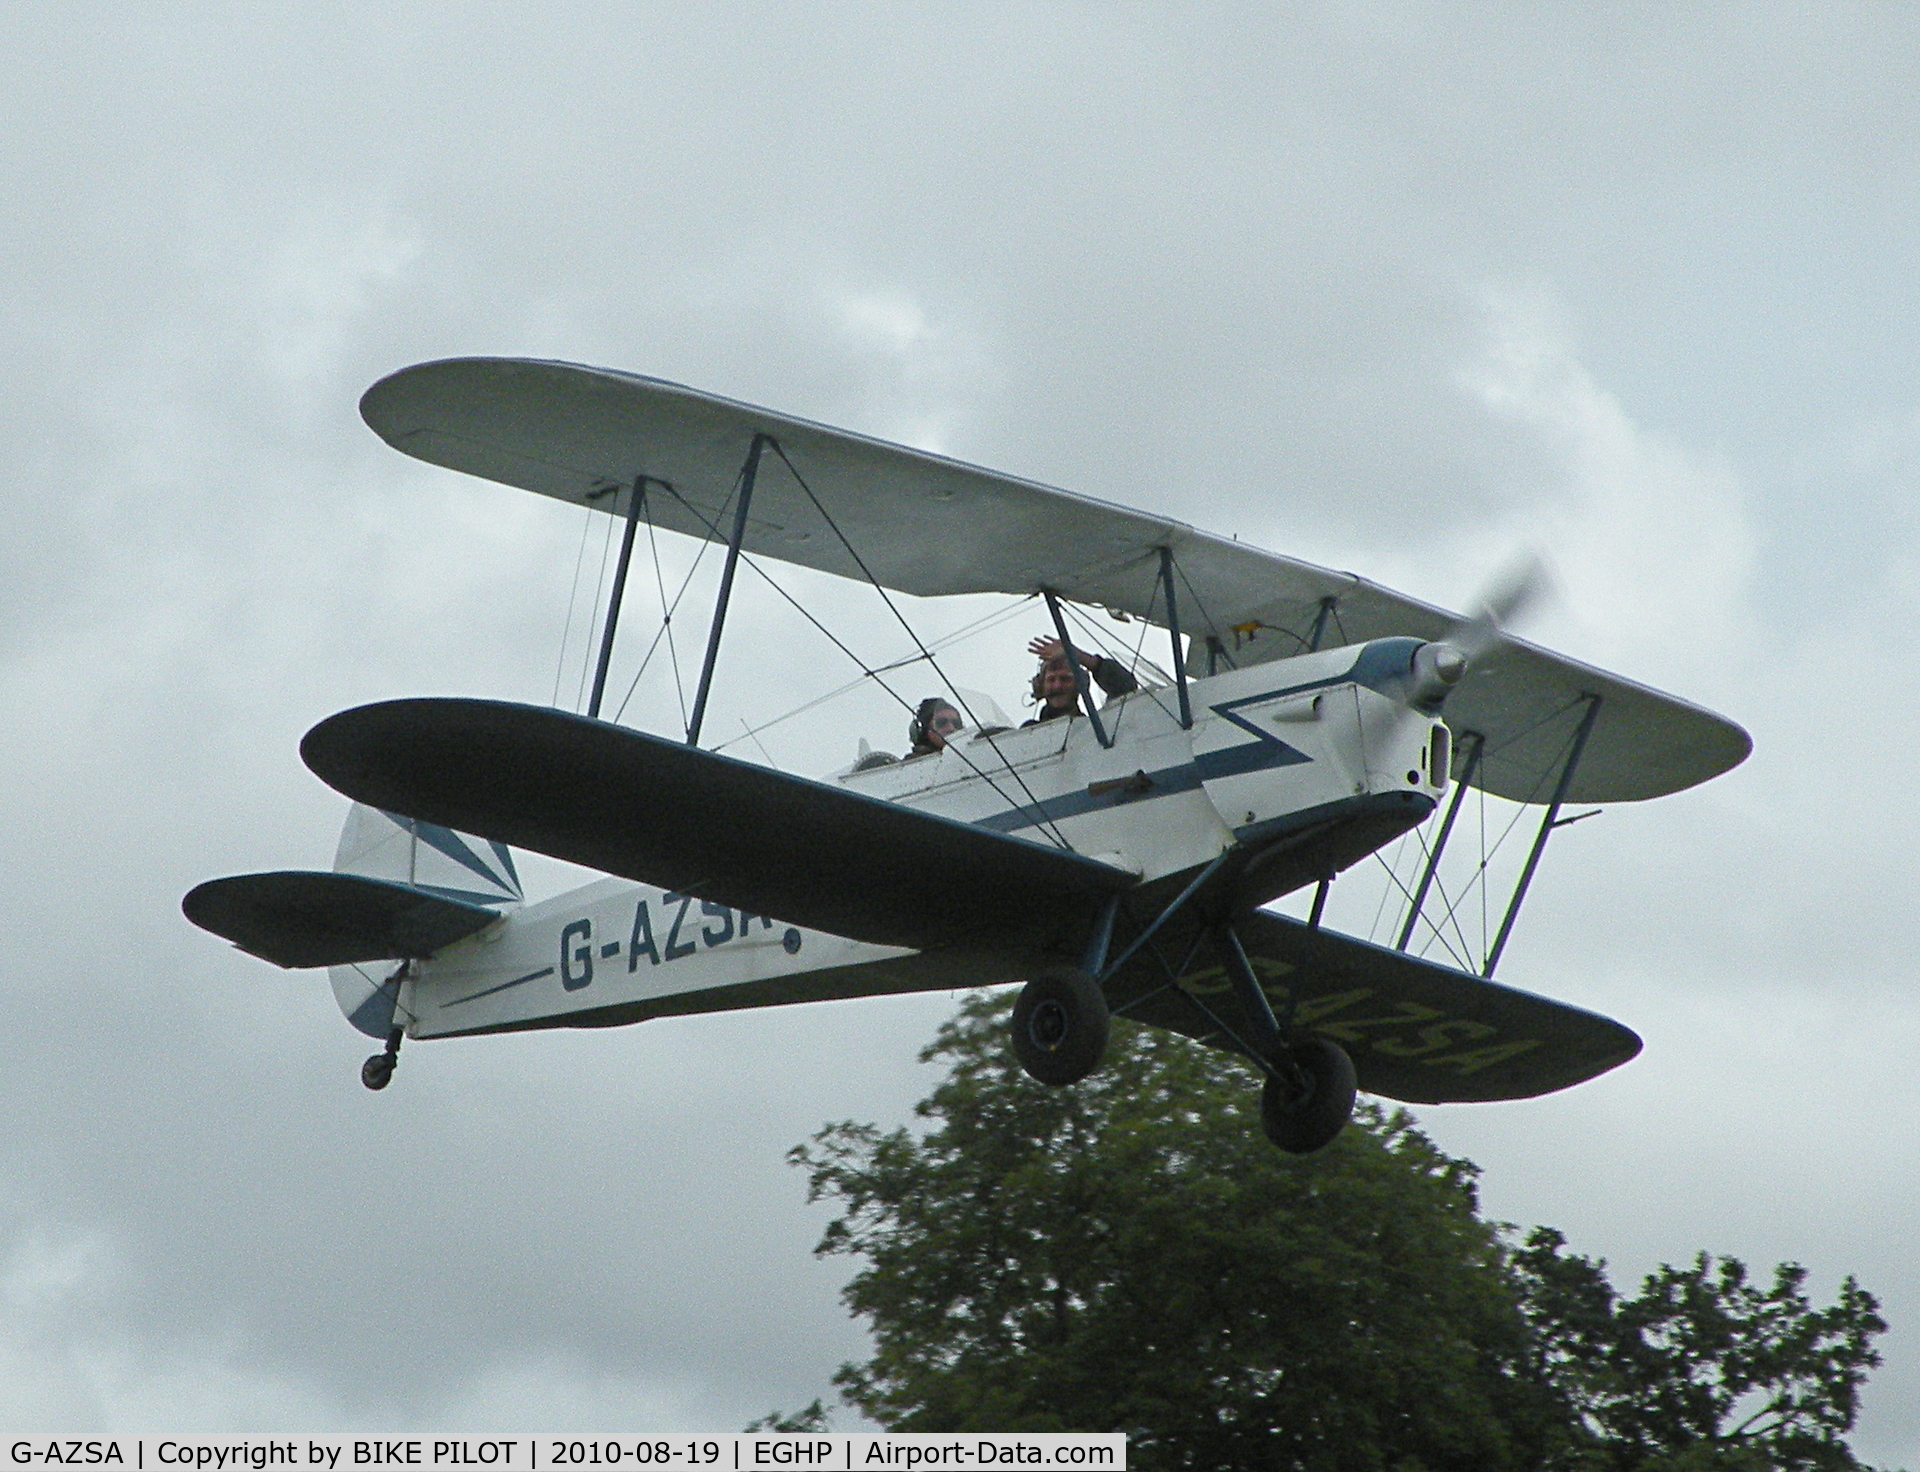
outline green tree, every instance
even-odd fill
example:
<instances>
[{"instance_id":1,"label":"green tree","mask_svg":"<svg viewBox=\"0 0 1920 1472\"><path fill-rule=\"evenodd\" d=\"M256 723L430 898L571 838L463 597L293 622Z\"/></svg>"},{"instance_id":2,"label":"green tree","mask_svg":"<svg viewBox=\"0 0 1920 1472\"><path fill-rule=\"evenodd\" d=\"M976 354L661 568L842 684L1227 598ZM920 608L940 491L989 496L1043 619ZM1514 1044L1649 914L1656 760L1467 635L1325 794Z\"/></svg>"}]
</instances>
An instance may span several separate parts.
<instances>
[{"instance_id":1,"label":"green tree","mask_svg":"<svg viewBox=\"0 0 1920 1472\"><path fill-rule=\"evenodd\" d=\"M1776 1266L1770 1287L1750 1280L1740 1260L1700 1253L1689 1268L1662 1267L1645 1279L1639 1295L1625 1299L1612 1288L1601 1263L1566 1252L1561 1233L1537 1227L1512 1260L1544 1370L1568 1398L1589 1450L1579 1465L1614 1472L1746 1472L1847 1472L1860 1466L1843 1441L1857 1416L1859 1388L1881 1359L1871 1344L1886 1328L1873 1297L1849 1276L1832 1307L1815 1310L1804 1293L1805 1269L1793 1263Z\"/></svg>"},{"instance_id":2,"label":"green tree","mask_svg":"<svg viewBox=\"0 0 1920 1472\"><path fill-rule=\"evenodd\" d=\"M749 1423L742 1429L748 1433L766 1432L779 1433L819 1433L830 1429L830 1416L818 1397L798 1412L790 1415L776 1409L765 1416Z\"/></svg>"},{"instance_id":3,"label":"green tree","mask_svg":"<svg viewBox=\"0 0 1920 1472\"><path fill-rule=\"evenodd\" d=\"M1049 1090L1024 1077L1005 1046L1005 998L973 997L925 1053L951 1068L918 1111L932 1126L924 1135L839 1123L791 1153L810 1172L810 1197L840 1203L819 1250L863 1258L845 1299L873 1327L875 1356L836 1376L845 1398L878 1423L900 1430L1124 1430L1135 1466L1190 1468L1533 1468L1567 1444L1568 1412L1541 1372L1495 1230L1477 1216L1473 1166L1441 1153L1403 1114L1368 1109L1329 1149L1307 1158L1284 1158L1259 1133L1257 1078L1235 1059L1154 1030L1117 1025L1104 1069L1076 1088Z\"/></svg>"},{"instance_id":4,"label":"green tree","mask_svg":"<svg viewBox=\"0 0 1920 1472\"><path fill-rule=\"evenodd\" d=\"M809 1173L809 1198L839 1207L817 1250L860 1260L843 1297L874 1333L873 1357L836 1374L844 1400L892 1430L1118 1430L1129 1434L1132 1465L1150 1468L1298 1468L1318 1472L1554 1468L1575 1472L1689 1472L1858 1468L1844 1442L1882 1323L1872 1298L1849 1279L1833 1309L1812 1309L1799 1267L1781 1267L1769 1289L1749 1282L1739 1262L1702 1256L1690 1270L1662 1269L1630 1300L1614 1293L1601 1265L1566 1253L1560 1236L1542 1228L1513 1250L1477 1211L1474 1165L1441 1152L1404 1113L1364 1104L1335 1143L1311 1157L1282 1156L1260 1135L1257 1076L1237 1058L1118 1021L1104 1068L1076 1087L1050 1090L1025 1077L1006 1048L1007 995L971 997L922 1055L948 1070L919 1108L922 1130L832 1124L789 1155Z\"/></svg>"}]
</instances>

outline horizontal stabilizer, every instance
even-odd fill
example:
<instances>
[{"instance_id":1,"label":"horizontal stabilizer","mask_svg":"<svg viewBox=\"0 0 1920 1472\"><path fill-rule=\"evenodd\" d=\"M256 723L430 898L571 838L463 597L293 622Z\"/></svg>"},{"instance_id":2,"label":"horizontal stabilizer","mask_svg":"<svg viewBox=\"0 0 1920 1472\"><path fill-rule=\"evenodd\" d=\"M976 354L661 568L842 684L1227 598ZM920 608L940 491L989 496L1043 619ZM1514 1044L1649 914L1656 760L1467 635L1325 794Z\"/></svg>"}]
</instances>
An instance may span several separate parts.
<instances>
[{"instance_id":1,"label":"horizontal stabilizer","mask_svg":"<svg viewBox=\"0 0 1920 1472\"><path fill-rule=\"evenodd\" d=\"M1353 1057L1361 1089L1413 1104L1529 1098L1575 1085L1632 1059L1642 1047L1637 1035L1610 1019L1439 964L1266 912L1257 912L1235 923L1235 930L1282 1023L1291 1015L1295 1030L1332 1037ZM1111 989L1122 1014L1236 1051L1244 1051L1229 1033L1252 1037L1219 960L1203 951L1176 989L1135 961Z\"/></svg>"},{"instance_id":2,"label":"horizontal stabilizer","mask_svg":"<svg viewBox=\"0 0 1920 1472\"><path fill-rule=\"evenodd\" d=\"M218 878L197 886L183 899L182 908L189 920L252 954L287 968L313 968L429 955L495 921L499 912L485 906L428 894L400 883L343 873L282 871Z\"/></svg>"},{"instance_id":3,"label":"horizontal stabilizer","mask_svg":"<svg viewBox=\"0 0 1920 1472\"><path fill-rule=\"evenodd\" d=\"M1083 926L1102 897L1133 886L1132 874L1067 851L914 810L634 730L548 708L469 699L412 699L363 706L324 720L302 740L302 756L318 777L358 801L746 911L857 940L916 949Z\"/></svg>"}]
</instances>

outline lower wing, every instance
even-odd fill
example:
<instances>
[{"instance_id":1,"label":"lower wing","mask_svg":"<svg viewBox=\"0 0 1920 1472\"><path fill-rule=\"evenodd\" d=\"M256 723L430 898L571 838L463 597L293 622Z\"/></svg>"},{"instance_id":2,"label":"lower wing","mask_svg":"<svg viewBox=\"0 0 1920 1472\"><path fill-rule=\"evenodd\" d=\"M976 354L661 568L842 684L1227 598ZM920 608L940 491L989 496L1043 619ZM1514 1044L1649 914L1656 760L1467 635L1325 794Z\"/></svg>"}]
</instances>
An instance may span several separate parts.
<instances>
[{"instance_id":1,"label":"lower wing","mask_svg":"<svg viewBox=\"0 0 1920 1472\"><path fill-rule=\"evenodd\" d=\"M1103 898L1133 886L1133 875L1075 853L918 811L612 724L548 708L470 699L410 699L358 707L322 721L302 740L302 756L320 778L357 801L610 873L855 940L924 949L1022 934L1083 933Z\"/></svg>"},{"instance_id":2,"label":"lower wing","mask_svg":"<svg viewBox=\"0 0 1920 1472\"><path fill-rule=\"evenodd\" d=\"M1249 960L1283 1023L1337 1040L1351 1054L1362 1090L1416 1104L1528 1098L1568 1087L1628 1062L1642 1047L1636 1034L1610 1019L1422 959L1266 912L1255 912L1234 924ZM1245 1051L1239 1040L1251 1036L1221 964L1203 948L1177 985L1135 959L1111 988L1117 1012L1233 1051Z\"/></svg>"}]
</instances>

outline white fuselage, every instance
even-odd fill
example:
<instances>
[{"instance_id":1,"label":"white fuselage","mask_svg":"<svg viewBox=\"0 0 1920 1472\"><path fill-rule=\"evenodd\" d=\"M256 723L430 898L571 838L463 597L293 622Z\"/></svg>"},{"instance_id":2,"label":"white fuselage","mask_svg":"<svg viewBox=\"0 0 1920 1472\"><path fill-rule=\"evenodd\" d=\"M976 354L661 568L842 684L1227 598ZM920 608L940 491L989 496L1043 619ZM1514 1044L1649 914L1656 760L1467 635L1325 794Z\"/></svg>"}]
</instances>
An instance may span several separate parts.
<instances>
[{"instance_id":1,"label":"white fuselage","mask_svg":"<svg viewBox=\"0 0 1920 1472\"><path fill-rule=\"evenodd\" d=\"M1189 683L1192 729L1183 729L1174 688L1143 689L1100 708L1110 745L1103 748L1087 718L1065 718L1000 732L961 732L944 751L835 777L848 790L1044 843L1058 843L1138 875L1143 886L1171 887L1230 848L1265 849L1381 797L1420 799L1409 811L1423 817L1447 786L1450 752L1444 725L1407 709L1396 683L1416 640L1383 640L1230 670ZM414 965L399 989L396 1015L411 1037L427 1037L537 1027L612 1025L657 1015L1013 980L1018 959L988 951L918 952L857 942L620 879L606 879L524 909ZM385 974L379 966L335 968L335 992L351 1017Z\"/></svg>"}]
</instances>

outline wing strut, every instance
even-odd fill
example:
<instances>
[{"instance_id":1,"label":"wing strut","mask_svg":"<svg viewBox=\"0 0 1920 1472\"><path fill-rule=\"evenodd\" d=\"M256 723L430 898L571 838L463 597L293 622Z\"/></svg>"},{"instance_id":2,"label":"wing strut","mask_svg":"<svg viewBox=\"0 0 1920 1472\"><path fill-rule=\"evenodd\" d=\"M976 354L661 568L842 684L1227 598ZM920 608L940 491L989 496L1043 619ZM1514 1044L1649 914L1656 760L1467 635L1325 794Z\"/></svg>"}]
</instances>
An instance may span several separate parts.
<instances>
[{"instance_id":1,"label":"wing strut","mask_svg":"<svg viewBox=\"0 0 1920 1472\"><path fill-rule=\"evenodd\" d=\"M1306 648L1308 652L1317 652L1320 648L1328 620L1335 613L1339 599L1335 596L1324 596L1319 601L1319 608L1308 638Z\"/></svg>"},{"instance_id":2,"label":"wing strut","mask_svg":"<svg viewBox=\"0 0 1920 1472\"><path fill-rule=\"evenodd\" d=\"M589 718L597 718L601 705L639 517L645 505L646 487L651 477L641 475L635 477L630 498L621 549L611 592L588 712Z\"/></svg>"},{"instance_id":3,"label":"wing strut","mask_svg":"<svg viewBox=\"0 0 1920 1472\"><path fill-rule=\"evenodd\" d=\"M1409 914L1395 948L1402 952L1407 951L1417 924L1421 918L1424 901L1434 879L1444 850L1466 793L1472 781L1485 748L1485 737L1477 732L1463 734L1463 740L1470 736L1475 745L1457 780L1453 797L1436 839L1421 879L1411 901Z\"/></svg>"},{"instance_id":4,"label":"wing strut","mask_svg":"<svg viewBox=\"0 0 1920 1472\"><path fill-rule=\"evenodd\" d=\"M762 453L773 438L765 433L755 433L740 475L740 486L733 525L696 699L689 722L686 744L697 747L733 581L747 524L747 516ZM629 543L632 534L630 525L628 535Z\"/></svg>"},{"instance_id":5,"label":"wing strut","mask_svg":"<svg viewBox=\"0 0 1920 1472\"><path fill-rule=\"evenodd\" d=\"M1288 1043L1289 1026L1275 1016L1269 998L1255 975L1239 938L1232 925L1221 928L1217 941L1234 997L1241 1009L1255 1049L1255 1059L1270 1073Z\"/></svg>"},{"instance_id":6,"label":"wing strut","mask_svg":"<svg viewBox=\"0 0 1920 1472\"><path fill-rule=\"evenodd\" d=\"M1317 930L1320 926L1333 878L1330 874L1321 878L1317 884L1307 925L1310 930Z\"/></svg>"},{"instance_id":7,"label":"wing strut","mask_svg":"<svg viewBox=\"0 0 1920 1472\"><path fill-rule=\"evenodd\" d=\"M1180 722L1183 729L1191 729L1193 720L1187 683L1186 662L1182 649L1176 597L1173 576L1172 550L1164 544L1159 549L1160 570L1167 601L1167 617L1172 649L1172 659L1176 677Z\"/></svg>"},{"instance_id":8,"label":"wing strut","mask_svg":"<svg viewBox=\"0 0 1920 1472\"><path fill-rule=\"evenodd\" d=\"M1514 894L1493 946L1488 955L1482 976L1490 979L1498 962L1551 832L1561 824L1558 815L1603 702L1599 694L1590 692L1584 696L1587 706L1553 795L1519 880Z\"/></svg>"},{"instance_id":9,"label":"wing strut","mask_svg":"<svg viewBox=\"0 0 1920 1472\"><path fill-rule=\"evenodd\" d=\"M1094 973L1102 986L1125 966L1139 950L1147 946L1164 924L1183 908L1186 904L1226 862L1232 853L1232 848L1224 850L1203 869L1193 879L1173 902L1165 907L1119 955Z\"/></svg>"},{"instance_id":10,"label":"wing strut","mask_svg":"<svg viewBox=\"0 0 1920 1472\"><path fill-rule=\"evenodd\" d=\"M1091 721L1097 740L1103 749L1110 748L1114 743L1105 730L1094 701L1089 677L1079 661L1069 638L1058 596L1050 588L1042 588L1042 592L1053 619L1066 661L1074 676L1077 692L1084 711Z\"/></svg>"}]
</instances>

